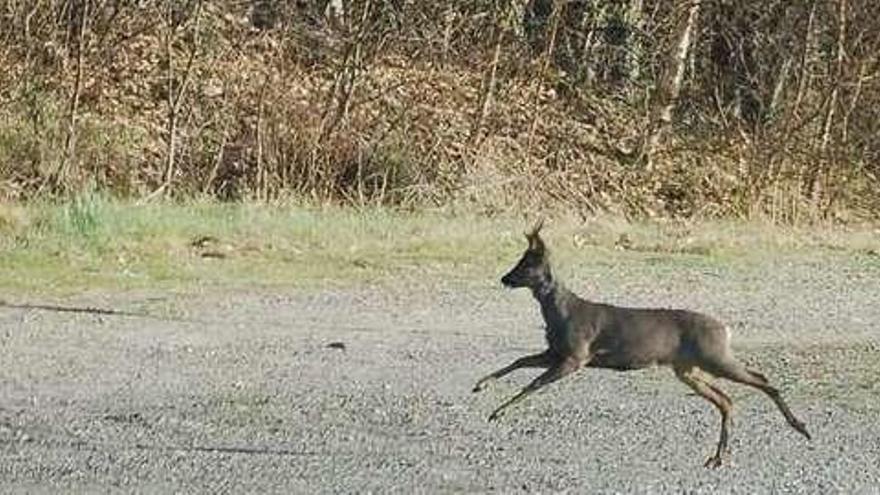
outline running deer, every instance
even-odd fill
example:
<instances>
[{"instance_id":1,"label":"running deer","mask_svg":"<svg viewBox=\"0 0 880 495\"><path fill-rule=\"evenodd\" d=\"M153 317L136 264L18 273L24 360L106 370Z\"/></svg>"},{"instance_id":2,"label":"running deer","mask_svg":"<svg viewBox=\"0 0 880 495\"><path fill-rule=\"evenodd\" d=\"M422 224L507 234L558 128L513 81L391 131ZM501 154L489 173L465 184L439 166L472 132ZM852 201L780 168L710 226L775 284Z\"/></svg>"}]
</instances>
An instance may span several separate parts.
<instances>
[{"instance_id":1,"label":"running deer","mask_svg":"<svg viewBox=\"0 0 880 495\"><path fill-rule=\"evenodd\" d=\"M795 417L779 393L760 372L749 369L731 354L729 330L718 321L706 315L685 310L618 307L584 300L565 288L554 275L550 266L547 249L539 234L543 222L538 222L527 236L528 247L515 267L500 280L508 288L528 287L540 306L546 325L547 350L537 354L525 356L479 380L473 392L481 391L491 382L519 368L542 368L546 370L518 393L495 409L489 417L490 422L500 418L507 409L543 387L584 367L606 368L622 371L639 369L654 365L670 366L679 379L717 408L721 416L721 430L715 453L705 463L706 467L719 467L727 451L732 399L712 382L712 376L722 378L754 387L766 394L776 405L790 426L807 438L811 438L804 424Z\"/></svg>"}]
</instances>

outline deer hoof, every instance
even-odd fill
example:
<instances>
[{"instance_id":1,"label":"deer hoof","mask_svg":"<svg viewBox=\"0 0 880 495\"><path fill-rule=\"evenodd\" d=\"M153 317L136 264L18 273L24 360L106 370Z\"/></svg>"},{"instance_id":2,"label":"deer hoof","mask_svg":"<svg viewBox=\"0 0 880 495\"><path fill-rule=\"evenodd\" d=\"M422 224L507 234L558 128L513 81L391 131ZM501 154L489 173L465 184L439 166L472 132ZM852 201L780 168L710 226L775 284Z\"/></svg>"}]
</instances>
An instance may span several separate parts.
<instances>
[{"instance_id":1,"label":"deer hoof","mask_svg":"<svg viewBox=\"0 0 880 495\"><path fill-rule=\"evenodd\" d=\"M720 455L716 455L711 457L705 462L704 467L714 469L721 467L723 463L722 459Z\"/></svg>"},{"instance_id":2,"label":"deer hoof","mask_svg":"<svg viewBox=\"0 0 880 495\"><path fill-rule=\"evenodd\" d=\"M483 379L479 381L478 381L472 390L473 393L479 392L485 389L491 381L494 381L491 379Z\"/></svg>"},{"instance_id":3,"label":"deer hoof","mask_svg":"<svg viewBox=\"0 0 880 495\"><path fill-rule=\"evenodd\" d=\"M805 424L801 422L795 422L793 425L796 430L809 440L813 440L810 434L807 430Z\"/></svg>"}]
</instances>

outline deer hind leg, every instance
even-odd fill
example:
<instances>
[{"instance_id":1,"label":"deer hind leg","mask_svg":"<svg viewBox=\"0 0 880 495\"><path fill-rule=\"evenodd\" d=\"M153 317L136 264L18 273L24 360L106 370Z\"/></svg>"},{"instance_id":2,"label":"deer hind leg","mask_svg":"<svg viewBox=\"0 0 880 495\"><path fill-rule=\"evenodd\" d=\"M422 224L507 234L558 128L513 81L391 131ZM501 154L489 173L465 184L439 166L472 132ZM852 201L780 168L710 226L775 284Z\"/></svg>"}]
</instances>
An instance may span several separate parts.
<instances>
[{"instance_id":1,"label":"deer hind leg","mask_svg":"<svg viewBox=\"0 0 880 495\"><path fill-rule=\"evenodd\" d=\"M490 383L518 369L525 368L547 368L551 366L553 360L549 350L538 354L530 355L519 358L509 365L494 372L493 372L479 380L473 389L473 392L478 392L484 389Z\"/></svg>"},{"instance_id":2,"label":"deer hind leg","mask_svg":"<svg viewBox=\"0 0 880 495\"><path fill-rule=\"evenodd\" d=\"M573 358L567 358L558 362L536 378L519 392L496 408L489 417L489 421L498 420L508 407L509 407L521 401L541 388L570 374L580 368L584 364L580 361Z\"/></svg>"},{"instance_id":3,"label":"deer hind leg","mask_svg":"<svg viewBox=\"0 0 880 495\"><path fill-rule=\"evenodd\" d=\"M711 374L736 382L751 386L760 390L766 394L776 405L785 418L789 425L808 439L812 438L807 430L805 424L796 418L782 397L778 389L770 385L766 377L758 372L747 368L741 363L735 360L730 359L713 365L706 370Z\"/></svg>"},{"instance_id":4,"label":"deer hind leg","mask_svg":"<svg viewBox=\"0 0 880 495\"><path fill-rule=\"evenodd\" d=\"M676 376L698 394L716 406L721 416L721 428L715 454L706 461L705 466L715 468L722 465L723 457L727 452L729 435L730 419L732 408L732 401L723 391L708 382L700 375L696 367L680 366L674 369Z\"/></svg>"}]
</instances>

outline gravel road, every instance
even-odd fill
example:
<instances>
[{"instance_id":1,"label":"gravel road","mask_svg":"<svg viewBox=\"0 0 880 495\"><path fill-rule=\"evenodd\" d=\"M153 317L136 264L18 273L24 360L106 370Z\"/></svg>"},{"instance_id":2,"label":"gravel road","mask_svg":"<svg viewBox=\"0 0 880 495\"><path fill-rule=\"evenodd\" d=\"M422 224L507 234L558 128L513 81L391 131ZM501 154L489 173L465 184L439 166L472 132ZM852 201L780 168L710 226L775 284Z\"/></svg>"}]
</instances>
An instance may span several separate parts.
<instances>
[{"instance_id":1,"label":"gravel road","mask_svg":"<svg viewBox=\"0 0 880 495\"><path fill-rule=\"evenodd\" d=\"M582 295L617 304L683 307L711 313L730 324L738 356L768 375L815 437L810 443L788 427L770 400L755 390L722 382L735 401L731 463L715 471L701 468L717 439L719 420L713 407L694 395L665 368L630 372L585 370L548 388L494 424L485 420L494 407L529 381L535 371L518 371L478 395L470 392L476 378L544 345L539 312L527 292L502 290L497 281L420 280L415 276L379 287L344 289L204 289L181 292L93 293L51 302L70 307L100 307L154 315L145 317L65 312L8 305L39 302L9 295L0 315L0 491L14 493L96 492L223 493L448 493L452 492L697 493L880 493L880 361L880 303L880 264L876 259L818 255L749 262L646 261L633 266L595 262L568 269L567 285Z\"/></svg>"}]
</instances>

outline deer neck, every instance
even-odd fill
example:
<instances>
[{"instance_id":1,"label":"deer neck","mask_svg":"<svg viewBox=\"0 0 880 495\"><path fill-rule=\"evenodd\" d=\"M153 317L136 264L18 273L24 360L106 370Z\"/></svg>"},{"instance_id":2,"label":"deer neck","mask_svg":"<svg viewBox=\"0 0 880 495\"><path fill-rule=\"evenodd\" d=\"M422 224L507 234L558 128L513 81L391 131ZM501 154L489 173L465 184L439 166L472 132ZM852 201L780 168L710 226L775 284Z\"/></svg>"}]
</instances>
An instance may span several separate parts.
<instances>
[{"instance_id":1,"label":"deer neck","mask_svg":"<svg viewBox=\"0 0 880 495\"><path fill-rule=\"evenodd\" d=\"M539 285L532 289L533 295L540 305L542 313L547 323L552 326L555 322L561 321L566 319L568 314L567 304L571 296L570 291L548 271L546 279Z\"/></svg>"}]
</instances>

